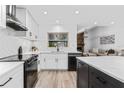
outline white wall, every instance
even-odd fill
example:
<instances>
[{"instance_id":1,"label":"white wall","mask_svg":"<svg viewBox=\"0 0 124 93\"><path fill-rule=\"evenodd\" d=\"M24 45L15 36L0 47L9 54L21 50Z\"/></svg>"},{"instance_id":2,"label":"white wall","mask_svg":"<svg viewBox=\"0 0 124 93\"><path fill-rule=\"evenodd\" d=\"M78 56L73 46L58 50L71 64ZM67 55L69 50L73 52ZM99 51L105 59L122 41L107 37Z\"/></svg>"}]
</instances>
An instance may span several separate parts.
<instances>
[{"instance_id":1,"label":"white wall","mask_svg":"<svg viewBox=\"0 0 124 93\"><path fill-rule=\"evenodd\" d=\"M113 26L98 27L95 28L88 31L88 38L85 39L85 50L92 49L92 48L103 49L112 49L110 48L115 49L124 49L124 27L120 25L119 26L117 25L111 25ZM115 43L113 44L102 44L101 46L100 41L100 37L105 36L113 35L114 33L115 37Z\"/></svg>"},{"instance_id":2,"label":"white wall","mask_svg":"<svg viewBox=\"0 0 124 93\"><path fill-rule=\"evenodd\" d=\"M69 34L68 33L69 37L69 43L68 41L69 45L68 43L69 46L61 49L61 50L66 51L76 51L77 45L77 25L73 24L65 24L63 25L62 23L61 28L63 29L60 29L64 32L68 32ZM40 25L40 35L39 35L41 43L41 51L49 51L56 50L56 48L49 48L48 45L48 35L47 37L48 33L47 35L48 32L53 32L53 28L57 25L53 24L44 24Z\"/></svg>"},{"instance_id":3,"label":"white wall","mask_svg":"<svg viewBox=\"0 0 124 93\"><path fill-rule=\"evenodd\" d=\"M17 54L18 52L17 51L20 45L22 45L23 51L24 52L26 52L30 50L31 42L28 40L22 39L14 36L15 32L14 30L7 27L7 29L0 29L0 58L8 56Z\"/></svg>"},{"instance_id":4,"label":"white wall","mask_svg":"<svg viewBox=\"0 0 124 93\"><path fill-rule=\"evenodd\" d=\"M40 6L35 5L37 6L27 6L36 20L40 25L40 30L41 44L42 50L52 50L52 48L48 48L47 45L47 36L46 32L50 30L52 26L48 24L52 24L56 23L56 20L61 20L59 21L63 24L69 24L71 25L66 25L69 30L70 33L71 31L70 38L70 47L72 48L66 48L65 50L67 49L72 50L76 49L75 35L72 35L75 33L76 29L75 27L77 24L81 24L84 27L90 27L94 25L94 22L97 22L99 26L100 25L104 26L106 25L110 27L107 31L107 29L99 29L101 32L101 34L99 35L106 34L106 35L109 34L116 33L117 35L116 34L117 39L116 44L112 45L99 45L99 43L95 42L96 41L100 42L99 41L98 39L95 39L94 38L94 42L87 42L85 43L87 47L84 47L88 49L93 47L108 48L115 47L119 48L123 48L123 35L120 36L120 32L121 33L123 34L124 20L124 11L123 13L124 6L122 5L115 5L111 6L107 5L101 6L103 5L90 5L70 6L48 6L50 5L45 6L39 5ZM121 27L113 27L113 28L110 26L113 21ZM77 10L77 8L80 12L79 15L77 15L75 14L75 10ZM42 9L43 11L47 11L49 13L46 15L44 15L41 10ZM75 23L76 25L74 25ZM95 36L93 37L95 38ZM42 12L39 12L40 11ZM115 31L117 32L114 32Z\"/></svg>"}]
</instances>

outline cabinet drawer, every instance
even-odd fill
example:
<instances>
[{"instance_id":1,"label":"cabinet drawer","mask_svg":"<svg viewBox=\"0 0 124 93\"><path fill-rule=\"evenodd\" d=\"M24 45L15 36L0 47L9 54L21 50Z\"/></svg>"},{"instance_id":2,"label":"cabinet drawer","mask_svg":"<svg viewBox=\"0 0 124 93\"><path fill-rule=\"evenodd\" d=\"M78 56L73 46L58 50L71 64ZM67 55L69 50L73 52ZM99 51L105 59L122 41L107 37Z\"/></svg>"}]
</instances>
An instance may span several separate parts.
<instances>
[{"instance_id":1,"label":"cabinet drawer","mask_svg":"<svg viewBox=\"0 0 124 93\"><path fill-rule=\"evenodd\" d=\"M92 67L89 67L89 77L90 83L89 87L102 88L117 88L124 87L124 84L117 80L112 77L111 77L104 73Z\"/></svg>"},{"instance_id":2,"label":"cabinet drawer","mask_svg":"<svg viewBox=\"0 0 124 93\"><path fill-rule=\"evenodd\" d=\"M66 54L59 54L57 55L56 55L59 60L67 60L68 62L67 58L68 60L68 55Z\"/></svg>"},{"instance_id":3,"label":"cabinet drawer","mask_svg":"<svg viewBox=\"0 0 124 93\"><path fill-rule=\"evenodd\" d=\"M22 88L23 86L23 64L19 66L10 71L4 75L0 77L0 88Z\"/></svg>"}]
</instances>

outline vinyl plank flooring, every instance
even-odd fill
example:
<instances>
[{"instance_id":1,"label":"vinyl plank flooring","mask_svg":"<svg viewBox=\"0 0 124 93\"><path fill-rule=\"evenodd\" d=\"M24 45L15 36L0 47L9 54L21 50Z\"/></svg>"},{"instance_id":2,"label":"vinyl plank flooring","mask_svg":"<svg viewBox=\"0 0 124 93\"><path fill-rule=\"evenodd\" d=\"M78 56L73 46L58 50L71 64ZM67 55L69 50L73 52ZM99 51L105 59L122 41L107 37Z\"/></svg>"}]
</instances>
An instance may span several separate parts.
<instances>
[{"instance_id":1,"label":"vinyl plank flooring","mask_svg":"<svg viewBox=\"0 0 124 93\"><path fill-rule=\"evenodd\" d=\"M39 76L38 82L37 83L35 87L36 88L76 88L76 72L74 71L40 71Z\"/></svg>"}]
</instances>

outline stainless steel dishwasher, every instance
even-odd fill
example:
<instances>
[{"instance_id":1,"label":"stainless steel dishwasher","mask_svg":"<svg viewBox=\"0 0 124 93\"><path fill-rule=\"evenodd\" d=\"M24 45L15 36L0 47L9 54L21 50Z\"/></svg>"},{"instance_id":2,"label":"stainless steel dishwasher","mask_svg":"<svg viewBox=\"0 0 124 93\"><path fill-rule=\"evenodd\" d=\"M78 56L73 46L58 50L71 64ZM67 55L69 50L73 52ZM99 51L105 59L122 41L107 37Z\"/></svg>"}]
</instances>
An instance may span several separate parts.
<instances>
[{"instance_id":1,"label":"stainless steel dishwasher","mask_svg":"<svg viewBox=\"0 0 124 93\"><path fill-rule=\"evenodd\" d=\"M68 53L68 71L76 71L77 69L77 62L76 57L81 57L81 54L83 53Z\"/></svg>"}]
</instances>

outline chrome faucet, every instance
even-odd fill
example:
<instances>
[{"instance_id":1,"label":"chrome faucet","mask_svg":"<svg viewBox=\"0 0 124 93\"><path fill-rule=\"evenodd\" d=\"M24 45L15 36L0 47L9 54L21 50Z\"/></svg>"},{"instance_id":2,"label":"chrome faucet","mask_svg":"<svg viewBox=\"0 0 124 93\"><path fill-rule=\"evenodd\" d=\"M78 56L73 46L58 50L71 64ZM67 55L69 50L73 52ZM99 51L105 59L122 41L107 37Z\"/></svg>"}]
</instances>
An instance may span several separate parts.
<instances>
[{"instance_id":1,"label":"chrome faucet","mask_svg":"<svg viewBox=\"0 0 124 93\"><path fill-rule=\"evenodd\" d=\"M59 52L59 46L58 42L56 46L57 48L57 52Z\"/></svg>"}]
</instances>

